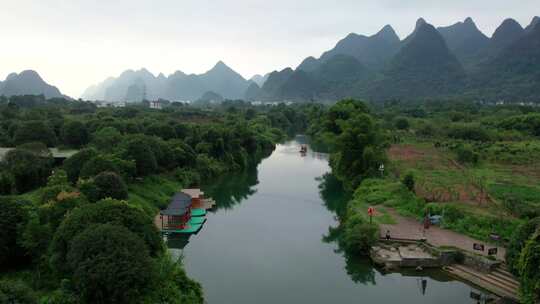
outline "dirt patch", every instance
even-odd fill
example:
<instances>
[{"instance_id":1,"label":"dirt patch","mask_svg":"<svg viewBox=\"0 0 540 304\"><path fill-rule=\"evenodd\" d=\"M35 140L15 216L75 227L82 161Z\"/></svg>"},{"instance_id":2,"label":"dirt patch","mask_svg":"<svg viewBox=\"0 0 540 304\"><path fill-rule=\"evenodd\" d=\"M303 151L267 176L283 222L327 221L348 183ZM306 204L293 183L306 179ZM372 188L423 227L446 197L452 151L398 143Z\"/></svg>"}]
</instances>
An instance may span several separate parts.
<instances>
[{"instance_id":1,"label":"dirt patch","mask_svg":"<svg viewBox=\"0 0 540 304\"><path fill-rule=\"evenodd\" d=\"M418 196L424 198L428 202L460 202L472 204L480 206L488 204L492 201L486 191L481 191L473 185L453 185L450 187L434 187L432 188L425 185L416 185L415 192Z\"/></svg>"},{"instance_id":2,"label":"dirt patch","mask_svg":"<svg viewBox=\"0 0 540 304\"><path fill-rule=\"evenodd\" d=\"M388 154L391 160L408 161L417 160L422 158L425 156L425 152L420 150L417 148L411 145L392 145L389 150Z\"/></svg>"}]
</instances>

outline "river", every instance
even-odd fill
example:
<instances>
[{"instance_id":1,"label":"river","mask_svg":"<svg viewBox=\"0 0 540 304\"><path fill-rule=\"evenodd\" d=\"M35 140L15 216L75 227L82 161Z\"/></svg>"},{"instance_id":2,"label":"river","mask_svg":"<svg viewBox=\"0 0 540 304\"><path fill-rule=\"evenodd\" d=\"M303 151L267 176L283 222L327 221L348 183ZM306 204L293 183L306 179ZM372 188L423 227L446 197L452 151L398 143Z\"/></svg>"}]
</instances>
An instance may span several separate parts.
<instances>
[{"instance_id":1,"label":"river","mask_svg":"<svg viewBox=\"0 0 540 304\"><path fill-rule=\"evenodd\" d=\"M322 176L330 170L326 155L310 152L303 158L299 152L302 136L297 139L278 146L275 151L256 168L243 173L227 176L203 188L207 196L213 197L217 203L217 210L208 214L206 223L199 233L190 237L188 243L170 242L170 247L183 248L183 261L188 275L202 284L207 302L211 304L276 303L436 303L440 304L477 303L471 296L471 292L481 294L477 289L450 278L439 271L398 273L385 273L373 267L366 258L351 257L340 251L330 232L331 228L337 226L336 214L345 199L342 192L331 181L327 181L321 191Z\"/></svg>"}]
</instances>

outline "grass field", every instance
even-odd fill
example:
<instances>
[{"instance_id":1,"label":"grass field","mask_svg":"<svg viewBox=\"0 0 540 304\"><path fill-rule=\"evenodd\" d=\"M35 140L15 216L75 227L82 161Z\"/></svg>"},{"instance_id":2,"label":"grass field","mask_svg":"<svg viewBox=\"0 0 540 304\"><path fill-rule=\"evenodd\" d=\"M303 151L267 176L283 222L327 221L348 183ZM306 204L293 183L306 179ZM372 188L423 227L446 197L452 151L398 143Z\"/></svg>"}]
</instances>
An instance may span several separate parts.
<instances>
[{"instance_id":1,"label":"grass field","mask_svg":"<svg viewBox=\"0 0 540 304\"><path fill-rule=\"evenodd\" d=\"M445 227L476 238L487 240L490 233L497 233L509 239L513 230L523 219L534 215L540 208L540 161L537 156L537 150L540 146L538 141L507 143L498 142L490 144L484 143L474 149L480 153L480 161L474 165L459 163L454 152L446 147L436 147L435 142L423 142L410 139L399 144L395 144L390 147L388 154L391 164L391 180L378 186L368 185L371 189L379 187L381 191L368 194L363 201L369 204L373 193L380 193L384 205L394 207L400 214L419 217L424 210L428 210L433 214L445 213L447 220L443 223ZM408 172L413 172L415 179L415 194L428 204L421 208L421 203L394 189L400 185L399 178Z\"/></svg>"}]
</instances>

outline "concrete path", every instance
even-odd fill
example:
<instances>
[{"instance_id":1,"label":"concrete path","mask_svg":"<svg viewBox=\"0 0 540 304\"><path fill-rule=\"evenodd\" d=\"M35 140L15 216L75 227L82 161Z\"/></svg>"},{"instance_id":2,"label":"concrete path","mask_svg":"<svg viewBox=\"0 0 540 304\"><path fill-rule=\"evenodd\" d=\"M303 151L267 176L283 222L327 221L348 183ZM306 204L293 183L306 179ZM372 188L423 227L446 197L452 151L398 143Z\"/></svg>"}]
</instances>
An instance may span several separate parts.
<instances>
[{"instance_id":1,"label":"concrete path","mask_svg":"<svg viewBox=\"0 0 540 304\"><path fill-rule=\"evenodd\" d=\"M488 256L487 249L495 247L484 242L476 240L472 238L446 229L443 229L433 225L423 233L423 225L415 219L401 216L394 210L386 208L388 212L395 220L396 224L392 225L385 224L381 224L381 237L385 236L387 230L389 229L391 237L396 238L418 240L425 237L430 244L437 246L453 246L468 251ZM485 244L485 248L484 252L473 250L473 243ZM501 247L498 247L497 259L504 260L505 253L505 249Z\"/></svg>"}]
</instances>

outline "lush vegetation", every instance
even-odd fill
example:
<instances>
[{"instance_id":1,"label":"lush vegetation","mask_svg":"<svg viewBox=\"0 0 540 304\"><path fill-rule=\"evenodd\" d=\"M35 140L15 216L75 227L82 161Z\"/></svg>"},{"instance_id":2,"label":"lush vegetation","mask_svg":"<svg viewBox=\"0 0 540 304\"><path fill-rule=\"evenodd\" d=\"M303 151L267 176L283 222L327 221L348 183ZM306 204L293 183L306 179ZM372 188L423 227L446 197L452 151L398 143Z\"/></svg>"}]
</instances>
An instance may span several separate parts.
<instances>
[{"instance_id":1,"label":"lush vegetation","mask_svg":"<svg viewBox=\"0 0 540 304\"><path fill-rule=\"evenodd\" d=\"M353 194L341 216L340 239L345 247L361 253L376 239L371 239L372 231L368 229L367 208L377 205L377 212L373 219L374 224L393 224L391 211L421 220L427 215L442 215L441 226L486 242L494 242L492 235L500 235L501 242L507 249L507 262L511 271L522 279L522 299L528 304L538 300L539 280L537 275L538 263L538 217L540 213L540 173L538 119L540 111L536 107L518 106L492 106L458 101L407 103L396 101L367 105L351 100L344 100L329 108L311 108L320 118L308 115L311 122L309 130L316 145L321 145L331 152L331 165L333 174ZM385 164L384 173L378 170L380 164Z\"/></svg>"},{"instance_id":2,"label":"lush vegetation","mask_svg":"<svg viewBox=\"0 0 540 304\"><path fill-rule=\"evenodd\" d=\"M327 147L330 151L330 165L334 176L350 191L356 189L365 179L380 174L379 169L386 161L384 150L385 142L378 124L365 103L350 99L340 101L327 109L316 108L310 110L320 115L310 115L311 123L308 132L314 139L315 143ZM344 213L340 214L342 221L340 228L339 241L349 253L367 253L370 247L378 238L379 233L377 225L369 222L366 218L358 214L358 209L350 208Z\"/></svg>"},{"instance_id":3,"label":"lush vegetation","mask_svg":"<svg viewBox=\"0 0 540 304\"><path fill-rule=\"evenodd\" d=\"M233 172L247 171L273 150L275 143L304 128L307 120L300 107L288 107L284 105L255 107L240 101L227 101L220 104L195 107L174 103L162 110L151 110L141 105L122 108L97 108L91 103L58 99L45 100L22 96L3 100L0 104L0 145L5 152L0 158L0 302L17 303L147 303L203 303L203 294L199 285L187 277L181 265L169 257L153 220L159 208L165 207L171 196L182 187L196 186L203 181ZM62 162L63 154L70 156Z\"/></svg>"}]
</instances>

